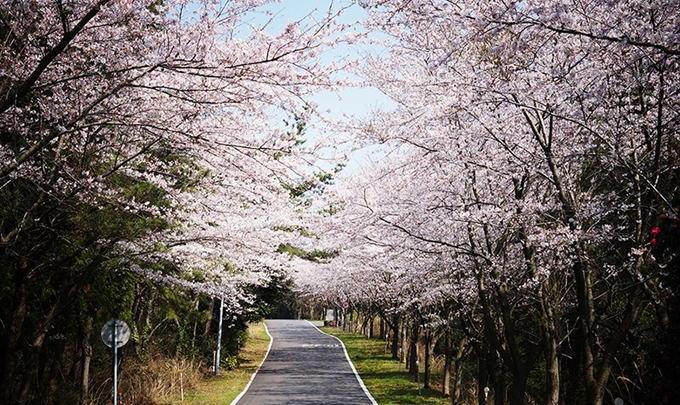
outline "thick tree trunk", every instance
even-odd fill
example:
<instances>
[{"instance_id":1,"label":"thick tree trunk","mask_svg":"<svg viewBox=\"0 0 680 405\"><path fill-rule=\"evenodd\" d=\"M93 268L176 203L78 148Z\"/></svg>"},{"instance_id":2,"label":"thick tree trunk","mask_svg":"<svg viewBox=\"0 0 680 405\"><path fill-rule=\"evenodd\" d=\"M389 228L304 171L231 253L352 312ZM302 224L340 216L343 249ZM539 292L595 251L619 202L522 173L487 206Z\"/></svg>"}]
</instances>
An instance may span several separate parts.
<instances>
[{"instance_id":1,"label":"thick tree trunk","mask_svg":"<svg viewBox=\"0 0 680 405\"><path fill-rule=\"evenodd\" d=\"M451 370L452 366L452 360L451 362L452 357L451 353L447 350L445 354L444 364L442 372L442 394L443 398L451 398L451 384L452 374Z\"/></svg>"},{"instance_id":2,"label":"thick tree trunk","mask_svg":"<svg viewBox=\"0 0 680 405\"><path fill-rule=\"evenodd\" d=\"M370 318L368 314L364 312L362 315L361 320L361 334L370 338L371 332L370 334L369 328L369 324Z\"/></svg>"},{"instance_id":3,"label":"thick tree trunk","mask_svg":"<svg viewBox=\"0 0 680 405\"><path fill-rule=\"evenodd\" d=\"M398 315L393 315L391 324L392 334L391 355L392 359L401 360L399 356L399 342L400 338L399 329L400 329L399 324L400 324Z\"/></svg>"},{"instance_id":4,"label":"thick tree trunk","mask_svg":"<svg viewBox=\"0 0 680 405\"><path fill-rule=\"evenodd\" d=\"M505 381L506 377L503 373L500 367L498 353L496 350L492 350L488 347L482 346L480 351L479 366L478 395L480 405L488 405L484 400L484 392L487 387L489 390L489 405L492 398L494 405L507 405L506 390L507 386Z\"/></svg>"},{"instance_id":5,"label":"thick tree trunk","mask_svg":"<svg viewBox=\"0 0 680 405\"><path fill-rule=\"evenodd\" d=\"M462 384L464 360L469 350L467 337L463 336L457 343L451 359L452 367L451 375L452 379L452 388L451 392L452 404L459 404L462 398Z\"/></svg>"},{"instance_id":6,"label":"thick tree trunk","mask_svg":"<svg viewBox=\"0 0 680 405\"><path fill-rule=\"evenodd\" d=\"M445 354L443 370L442 383L442 394L444 398L449 398L451 395L451 375L452 359L453 355L452 350L452 339L451 332L449 328L447 328L444 338L444 348Z\"/></svg>"},{"instance_id":7,"label":"thick tree trunk","mask_svg":"<svg viewBox=\"0 0 680 405\"><path fill-rule=\"evenodd\" d=\"M576 325L568 345L569 354L563 361L564 365L563 370L566 368L568 378L565 382L564 393L561 397L564 405L581 405L585 396L585 390L582 382L583 368L581 362L582 358L581 349L578 343L582 341L582 332L575 319L572 318L567 320Z\"/></svg>"},{"instance_id":8,"label":"thick tree trunk","mask_svg":"<svg viewBox=\"0 0 680 405\"><path fill-rule=\"evenodd\" d=\"M493 396L495 405L507 405L507 396L506 392L507 386L504 377L497 364L494 370L494 381L493 388L490 394Z\"/></svg>"},{"instance_id":9,"label":"thick tree trunk","mask_svg":"<svg viewBox=\"0 0 680 405\"><path fill-rule=\"evenodd\" d=\"M384 319L382 315L379 315L379 335L381 340L386 340L386 332L385 323Z\"/></svg>"},{"instance_id":10,"label":"thick tree trunk","mask_svg":"<svg viewBox=\"0 0 680 405\"><path fill-rule=\"evenodd\" d=\"M487 405L485 399L485 389L488 388L488 383L491 379L491 374L488 369L488 362L487 358L488 354L488 351L484 352L486 348L480 347L480 350L478 354L478 370L477 389L478 405Z\"/></svg>"},{"instance_id":11,"label":"thick tree trunk","mask_svg":"<svg viewBox=\"0 0 680 405\"><path fill-rule=\"evenodd\" d=\"M462 397L462 385L463 367L463 363L462 359L454 359L452 362L452 368L451 375L452 379L451 400L452 405L460 405Z\"/></svg>"},{"instance_id":12,"label":"thick tree trunk","mask_svg":"<svg viewBox=\"0 0 680 405\"><path fill-rule=\"evenodd\" d=\"M410 372L414 375L414 381L417 381L418 365L418 341L420 329L420 325L414 322L411 330L409 342L409 359L408 363Z\"/></svg>"},{"instance_id":13,"label":"thick tree trunk","mask_svg":"<svg viewBox=\"0 0 680 405\"><path fill-rule=\"evenodd\" d=\"M28 403L29 399L29 395L34 381L37 377L39 366L40 355L42 350L42 341L38 346L32 345L29 352L26 368L20 390L17 403L19 405L24 405Z\"/></svg>"},{"instance_id":14,"label":"thick tree trunk","mask_svg":"<svg viewBox=\"0 0 680 405\"><path fill-rule=\"evenodd\" d=\"M510 403L513 405L523 405L525 396L529 369L524 367L520 370L512 373L512 383L510 395Z\"/></svg>"},{"instance_id":15,"label":"thick tree trunk","mask_svg":"<svg viewBox=\"0 0 680 405\"><path fill-rule=\"evenodd\" d=\"M546 355L546 405L559 405L560 393L560 372L558 358L558 344L556 339L551 339L548 343L545 351Z\"/></svg>"}]
</instances>

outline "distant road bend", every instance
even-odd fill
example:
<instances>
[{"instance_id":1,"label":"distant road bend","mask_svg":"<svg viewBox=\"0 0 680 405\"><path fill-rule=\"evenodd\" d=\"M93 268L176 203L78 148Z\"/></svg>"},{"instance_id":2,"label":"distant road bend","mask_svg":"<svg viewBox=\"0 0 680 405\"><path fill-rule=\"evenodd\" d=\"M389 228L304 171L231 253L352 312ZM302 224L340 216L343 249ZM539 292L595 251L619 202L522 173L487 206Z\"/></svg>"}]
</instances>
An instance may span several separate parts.
<instances>
[{"instance_id":1,"label":"distant road bend","mask_svg":"<svg viewBox=\"0 0 680 405\"><path fill-rule=\"evenodd\" d=\"M231 405L282 405L286 404L305 405L377 405L350 363L343 346L339 340L320 331L309 322L300 320L266 320L266 326L272 338L271 348L263 364L245 391L233 401Z\"/></svg>"}]
</instances>

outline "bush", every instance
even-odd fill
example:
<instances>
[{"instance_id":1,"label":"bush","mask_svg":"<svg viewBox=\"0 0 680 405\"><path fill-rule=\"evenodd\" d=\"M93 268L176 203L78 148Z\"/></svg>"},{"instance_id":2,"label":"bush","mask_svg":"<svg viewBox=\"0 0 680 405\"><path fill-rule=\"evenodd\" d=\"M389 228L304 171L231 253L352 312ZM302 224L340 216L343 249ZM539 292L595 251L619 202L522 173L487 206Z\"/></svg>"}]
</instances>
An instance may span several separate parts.
<instances>
[{"instance_id":1,"label":"bush","mask_svg":"<svg viewBox=\"0 0 680 405\"><path fill-rule=\"evenodd\" d=\"M230 355L221 360L221 367L226 370L232 370L236 369L239 365L239 361L237 356L233 355Z\"/></svg>"}]
</instances>

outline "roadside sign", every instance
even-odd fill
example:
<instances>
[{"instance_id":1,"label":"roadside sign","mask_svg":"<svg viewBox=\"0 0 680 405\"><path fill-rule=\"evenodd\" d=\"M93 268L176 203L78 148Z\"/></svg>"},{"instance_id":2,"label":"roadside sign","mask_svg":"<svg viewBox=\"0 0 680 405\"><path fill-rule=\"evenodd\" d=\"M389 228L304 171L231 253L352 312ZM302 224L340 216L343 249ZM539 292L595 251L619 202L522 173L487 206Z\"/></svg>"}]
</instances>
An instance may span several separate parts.
<instances>
[{"instance_id":1,"label":"roadside sign","mask_svg":"<svg viewBox=\"0 0 680 405\"><path fill-rule=\"evenodd\" d=\"M128 342L130 335L130 328L124 321L117 319L112 319L104 325L101 331L101 339L108 347L112 348L113 358L113 404L118 405L118 353L117 349L123 346Z\"/></svg>"},{"instance_id":2,"label":"roadside sign","mask_svg":"<svg viewBox=\"0 0 680 405\"><path fill-rule=\"evenodd\" d=\"M125 345L129 341L130 335L130 329L128 325L123 321L118 319L112 319L103 326L101 333L101 339L108 347L112 347L114 332L115 334L116 347L119 348Z\"/></svg>"}]
</instances>

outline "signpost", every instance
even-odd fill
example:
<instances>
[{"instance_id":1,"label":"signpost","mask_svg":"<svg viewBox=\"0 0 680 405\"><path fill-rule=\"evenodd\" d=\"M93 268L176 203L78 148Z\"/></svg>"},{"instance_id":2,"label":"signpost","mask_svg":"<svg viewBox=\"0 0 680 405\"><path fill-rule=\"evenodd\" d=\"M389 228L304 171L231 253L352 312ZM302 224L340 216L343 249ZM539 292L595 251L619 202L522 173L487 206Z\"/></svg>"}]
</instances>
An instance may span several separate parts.
<instances>
[{"instance_id":1,"label":"signpost","mask_svg":"<svg viewBox=\"0 0 680 405\"><path fill-rule=\"evenodd\" d=\"M219 377L220 367L220 357L221 343L223 323L224 301L223 296L220 300L220 311L218 331L218 336L217 343L215 360L214 367L214 375Z\"/></svg>"},{"instance_id":2,"label":"signpost","mask_svg":"<svg viewBox=\"0 0 680 405\"><path fill-rule=\"evenodd\" d=\"M117 349L125 345L128 341L130 337L130 328L124 321L117 319L112 319L104 325L101 331L101 339L107 346L112 348L113 354L113 404L117 405L118 401L117 394L118 396L118 383L117 379L118 375L118 360Z\"/></svg>"}]
</instances>

